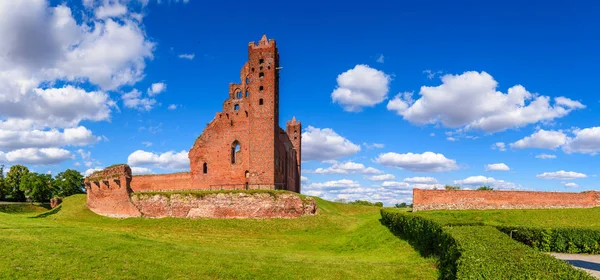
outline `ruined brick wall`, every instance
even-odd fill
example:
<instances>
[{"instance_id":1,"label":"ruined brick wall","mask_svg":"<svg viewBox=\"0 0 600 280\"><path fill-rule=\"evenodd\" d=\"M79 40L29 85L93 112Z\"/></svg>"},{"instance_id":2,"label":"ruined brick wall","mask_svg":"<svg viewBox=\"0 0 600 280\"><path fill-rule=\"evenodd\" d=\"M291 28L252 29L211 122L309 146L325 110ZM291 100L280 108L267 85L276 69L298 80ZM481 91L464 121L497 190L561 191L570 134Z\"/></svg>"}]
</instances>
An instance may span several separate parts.
<instances>
[{"instance_id":1,"label":"ruined brick wall","mask_svg":"<svg viewBox=\"0 0 600 280\"><path fill-rule=\"evenodd\" d=\"M310 198L306 198L302 199L299 195L292 193L257 193L235 192L233 193L218 193L201 196L178 194L149 194L141 193L132 195L132 201L140 211L143 217L156 218L170 217L185 218L293 218L315 214L317 208L314 199Z\"/></svg>"},{"instance_id":2,"label":"ruined brick wall","mask_svg":"<svg viewBox=\"0 0 600 280\"><path fill-rule=\"evenodd\" d=\"M264 36L257 44L252 41L248 46L248 60L240 71L240 84L229 84L229 97L223 104L223 111L217 114L198 138L188 154L190 161L191 187L195 189L213 189L223 185L227 188L282 188L299 192L299 157L294 159L295 165L289 169L297 169L297 172L286 172L286 164L292 164L289 160L291 154L299 155L300 139L296 135L296 141L292 143L287 135L281 136L281 132L286 133L279 126L279 56L275 40L269 40ZM300 123L293 119L293 130L301 129ZM239 151L235 148L239 145Z\"/></svg>"},{"instance_id":3,"label":"ruined brick wall","mask_svg":"<svg viewBox=\"0 0 600 280\"><path fill-rule=\"evenodd\" d=\"M190 173L184 173L165 174L153 175L146 175L132 176L130 186L132 191L136 192L140 191L163 190L184 190L192 188L191 183L191 178Z\"/></svg>"},{"instance_id":4,"label":"ruined brick wall","mask_svg":"<svg viewBox=\"0 0 600 280\"><path fill-rule=\"evenodd\" d=\"M458 190L431 190L413 189L413 211L432 210L454 210L477 209L533 209L556 208L589 208L599 206L598 193L593 191L578 193L556 192L509 191Z\"/></svg>"},{"instance_id":5,"label":"ruined brick wall","mask_svg":"<svg viewBox=\"0 0 600 280\"><path fill-rule=\"evenodd\" d=\"M111 217L116 217L120 218L129 217L138 217L142 215L133 204L130 198L131 188L130 190L131 170L129 165L117 165L107 168L102 171L98 171L85 178L85 182L87 197L87 205L90 210L100 215Z\"/></svg>"}]
</instances>

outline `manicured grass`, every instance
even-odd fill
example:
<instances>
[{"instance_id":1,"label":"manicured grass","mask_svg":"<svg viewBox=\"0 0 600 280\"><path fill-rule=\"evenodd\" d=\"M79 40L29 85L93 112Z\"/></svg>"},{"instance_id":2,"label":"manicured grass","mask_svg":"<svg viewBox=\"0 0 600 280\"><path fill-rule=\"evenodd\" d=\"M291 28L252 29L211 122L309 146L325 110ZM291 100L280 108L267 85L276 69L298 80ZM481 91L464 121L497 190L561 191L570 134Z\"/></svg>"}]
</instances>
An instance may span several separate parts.
<instances>
[{"instance_id":1,"label":"manicured grass","mask_svg":"<svg viewBox=\"0 0 600 280\"><path fill-rule=\"evenodd\" d=\"M42 213L47 211L50 209L50 205L46 203L18 203L4 202L0 202L0 213L21 214L27 214Z\"/></svg>"},{"instance_id":2,"label":"manicured grass","mask_svg":"<svg viewBox=\"0 0 600 280\"><path fill-rule=\"evenodd\" d=\"M518 210L482 210L422 211L414 212L415 215L419 215L445 225L452 224L477 223L494 226L506 225L515 226L548 227L574 227L583 228L600 229L600 207L595 208L581 209L540 209Z\"/></svg>"},{"instance_id":3,"label":"manicured grass","mask_svg":"<svg viewBox=\"0 0 600 280\"><path fill-rule=\"evenodd\" d=\"M282 279L432 279L438 277L435 258L422 258L406 241L395 236L379 222L379 208L339 204L316 199L320 210L319 215L295 219L233 220L204 219L194 220L169 218L163 219L112 219L96 215L85 207L85 195L76 195L65 199L59 211L41 218L30 218L19 215L0 213L0 279L26 278L111 279Z\"/></svg>"}]
</instances>

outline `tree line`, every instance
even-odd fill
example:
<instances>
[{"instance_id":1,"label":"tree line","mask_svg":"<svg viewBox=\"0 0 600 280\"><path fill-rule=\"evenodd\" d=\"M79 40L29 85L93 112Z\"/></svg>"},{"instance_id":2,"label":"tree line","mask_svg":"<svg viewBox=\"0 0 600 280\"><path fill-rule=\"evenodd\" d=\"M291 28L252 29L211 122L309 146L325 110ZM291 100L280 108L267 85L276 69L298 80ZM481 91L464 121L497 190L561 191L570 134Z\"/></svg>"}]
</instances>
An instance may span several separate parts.
<instances>
[{"instance_id":1,"label":"tree line","mask_svg":"<svg viewBox=\"0 0 600 280\"><path fill-rule=\"evenodd\" d=\"M28 167L21 165L13 165L4 177L4 165L0 165L0 201L24 202L29 200L37 202L47 202L53 197L66 197L75 194L84 193L85 188L84 183L84 177L79 171L68 169L59 173L54 177L49 174L43 174L29 171Z\"/></svg>"}]
</instances>

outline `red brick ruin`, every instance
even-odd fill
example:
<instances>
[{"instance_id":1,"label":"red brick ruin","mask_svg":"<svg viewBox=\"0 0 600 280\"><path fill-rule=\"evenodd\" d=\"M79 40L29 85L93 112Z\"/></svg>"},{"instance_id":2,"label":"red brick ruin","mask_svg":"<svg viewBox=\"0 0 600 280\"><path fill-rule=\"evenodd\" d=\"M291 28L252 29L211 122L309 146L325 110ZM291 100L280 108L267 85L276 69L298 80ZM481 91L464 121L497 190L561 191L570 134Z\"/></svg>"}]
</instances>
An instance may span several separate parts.
<instances>
[{"instance_id":1,"label":"red brick ruin","mask_svg":"<svg viewBox=\"0 0 600 280\"><path fill-rule=\"evenodd\" d=\"M229 88L229 97L223 104L223 108L207 126L189 151L190 173L131 176L131 169L125 165L115 166L94 174L85 179L88 193L88 206L95 212L117 217L124 216L139 216L139 212L130 202L130 193L137 192L183 190L285 190L300 193L301 147L301 123L294 118L287 122L285 131L279 125L279 55L275 40L269 39L264 35L258 43L250 42L248 46L248 60L240 70L240 83L230 83Z\"/></svg>"},{"instance_id":2,"label":"red brick ruin","mask_svg":"<svg viewBox=\"0 0 600 280\"><path fill-rule=\"evenodd\" d=\"M494 209L540 209L563 208L590 208L600 206L600 192L592 191L588 191L579 193L557 192L515 191L463 190L433 190L413 189L413 211L434 210L464 210L471 209L475 210Z\"/></svg>"}]
</instances>

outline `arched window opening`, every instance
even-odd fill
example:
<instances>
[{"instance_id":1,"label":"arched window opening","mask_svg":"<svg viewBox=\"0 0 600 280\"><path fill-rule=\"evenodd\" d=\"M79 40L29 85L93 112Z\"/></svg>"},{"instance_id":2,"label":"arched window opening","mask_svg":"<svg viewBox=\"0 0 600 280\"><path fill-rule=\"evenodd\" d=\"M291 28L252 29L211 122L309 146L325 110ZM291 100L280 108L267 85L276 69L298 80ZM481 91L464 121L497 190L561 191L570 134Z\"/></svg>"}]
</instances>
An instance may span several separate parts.
<instances>
[{"instance_id":1,"label":"arched window opening","mask_svg":"<svg viewBox=\"0 0 600 280\"><path fill-rule=\"evenodd\" d=\"M263 78L264 76L264 72L260 72L259 74L259 78Z\"/></svg>"},{"instance_id":2,"label":"arched window opening","mask_svg":"<svg viewBox=\"0 0 600 280\"><path fill-rule=\"evenodd\" d=\"M249 97L249 91L247 91L246 90L245 97Z\"/></svg>"},{"instance_id":3,"label":"arched window opening","mask_svg":"<svg viewBox=\"0 0 600 280\"><path fill-rule=\"evenodd\" d=\"M262 92L264 89L264 87L262 86L259 87L259 92Z\"/></svg>"},{"instance_id":4,"label":"arched window opening","mask_svg":"<svg viewBox=\"0 0 600 280\"><path fill-rule=\"evenodd\" d=\"M206 174L207 174L208 170L208 167L206 161L203 165L203 173Z\"/></svg>"},{"instance_id":5,"label":"arched window opening","mask_svg":"<svg viewBox=\"0 0 600 280\"><path fill-rule=\"evenodd\" d=\"M248 178L249 178L249 172L247 169L245 172L245 177Z\"/></svg>"},{"instance_id":6,"label":"arched window opening","mask_svg":"<svg viewBox=\"0 0 600 280\"><path fill-rule=\"evenodd\" d=\"M248 117L249 116L247 111L245 111L246 117Z\"/></svg>"},{"instance_id":7,"label":"arched window opening","mask_svg":"<svg viewBox=\"0 0 600 280\"><path fill-rule=\"evenodd\" d=\"M252 68L251 71L254 72L255 70L255 68Z\"/></svg>"},{"instance_id":8,"label":"arched window opening","mask_svg":"<svg viewBox=\"0 0 600 280\"><path fill-rule=\"evenodd\" d=\"M235 125L234 124L233 120L231 120L230 123L231 126Z\"/></svg>"},{"instance_id":9,"label":"arched window opening","mask_svg":"<svg viewBox=\"0 0 600 280\"><path fill-rule=\"evenodd\" d=\"M246 78L245 83L247 84L251 83L250 82L249 78Z\"/></svg>"},{"instance_id":10,"label":"arched window opening","mask_svg":"<svg viewBox=\"0 0 600 280\"><path fill-rule=\"evenodd\" d=\"M259 105L263 105L263 99L261 99L263 98L259 99Z\"/></svg>"},{"instance_id":11,"label":"arched window opening","mask_svg":"<svg viewBox=\"0 0 600 280\"><path fill-rule=\"evenodd\" d=\"M234 110L237 110L235 111L239 110L239 104L235 104L234 106Z\"/></svg>"},{"instance_id":12,"label":"arched window opening","mask_svg":"<svg viewBox=\"0 0 600 280\"><path fill-rule=\"evenodd\" d=\"M237 140L233 142L231 148L231 163L234 164L238 162L239 160L238 156L241 149L240 143Z\"/></svg>"},{"instance_id":13,"label":"arched window opening","mask_svg":"<svg viewBox=\"0 0 600 280\"><path fill-rule=\"evenodd\" d=\"M264 63L264 59L260 58L262 59L259 59L259 64L263 64Z\"/></svg>"},{"instance_id":14,"label":"arched window opening","mask_svg":"<svg viewBox=\"0 0 600 280\"><path fill-rule=\"evenodd\" d=\"M237 99L241 99L243 96L241 91L237 92L236 93L236 97Z\"/></svg>"}]
</instances>

